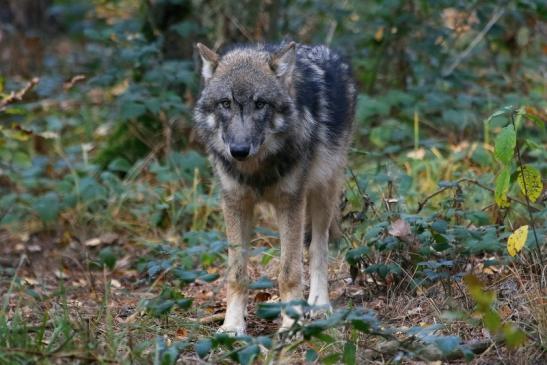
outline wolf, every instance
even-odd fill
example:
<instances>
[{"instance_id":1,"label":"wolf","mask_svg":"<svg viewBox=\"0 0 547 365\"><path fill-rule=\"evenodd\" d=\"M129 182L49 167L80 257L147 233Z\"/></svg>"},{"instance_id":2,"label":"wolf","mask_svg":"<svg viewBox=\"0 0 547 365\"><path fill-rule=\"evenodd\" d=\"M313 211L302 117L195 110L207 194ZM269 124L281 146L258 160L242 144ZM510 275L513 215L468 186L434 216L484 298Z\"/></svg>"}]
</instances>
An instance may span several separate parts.
<instances>
[{"instance_id":1,"label":"wolf","mask_svg":"<svg viewBox=\"0 0 547 365\"><path fill-rule=\"evenodd\" d=\"M253 229L254 207L263 202L273 205L276 213L281 246L278 282L280 298L284 302L303 299L303 266L304 232L308 226L312 234L309 249L310 286L308 300L311 305L326 309L331 309L328 288L328 251L329 229L334 220L340 196L355 111L356 89L350 66L338 53L323 45L309 46L291 42L278 45L241 45L218 54L201 43L196 44L202 62L201 73L203 87L194 109L195 130L206 148L215 173L220 183L221 198L228 242L227 295L227 307L224 322L219 331L241 335L245 333L245 317L248 293L247 250ZM288 329L294 321L284 314L280 330Z\"/></svg>"}]
</instances>

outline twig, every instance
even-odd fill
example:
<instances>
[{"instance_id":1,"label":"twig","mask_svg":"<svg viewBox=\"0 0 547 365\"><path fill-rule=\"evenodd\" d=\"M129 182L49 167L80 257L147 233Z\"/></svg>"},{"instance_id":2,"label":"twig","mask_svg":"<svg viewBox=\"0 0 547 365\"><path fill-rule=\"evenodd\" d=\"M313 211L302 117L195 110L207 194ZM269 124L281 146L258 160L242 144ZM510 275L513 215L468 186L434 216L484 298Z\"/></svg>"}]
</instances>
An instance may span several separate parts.
<instances>
[{"instance_id":1,"label":"twig","mask_svg":"<svg viewBox=\"0 0 547 365\"><path fill-rule=\"evenodd\" d=\"M63 88L66 92L67 91L73 88L75 85L76 84L87 79L85 75L77 75L73 77L68 81L63 84Z\"/></svg>"},{"instance_id":2,"label":"twig","mask_svg":"<svg viewBox=\"0 0 547 365\"><path fill-rule=\"evenodd\" d=\"M454 188L456 186L448 186L440 189L428 196L422 201L418 203L418 207L416 213L419 213L430 199L439 194L450 188ZM463 183L469 183L475 185L493 193L495 192L495 190L483 184L476 180L467 178L463 178L456 181L455 184L456 185ZM508 196L507 197L508 200L518 203L527 207L529 207L529 209L537 212L539 209L531 205L526 202L514 197Z\"/></svg>"},{"instance_id":3,"label":"twig","mask_svg":"<svg viewBox=\"0 0 547 365\"><path fill-rule=\"evenodd\" d=\"M198 320L198 323L203 324L207 324L221 321L222 320L225 318L225 314L224 312L222 313L218 313L204 317Z\"/></svg>"},{"instance_id":4,"label":"twig","mask_svg":"<svg viewBox=\"0 0 547 365\"><path fill-rule=\"evenodd\" d=\"M0 101L0 112L4 110L6 106L12 103L19 101L21 101L26 94L36 85L37 85L40 80L38 77L34 77L31 81L26 84L21 90L17 91L18 92L13 91L6 97L1 100Z\"/></svg>"},{"instance_id":5,"label":"twig","mask_svg":"<svg viewBox=\"0 0 547 365\"><path fill-rule=\"evenodd\" d=\"M442 76L447 77L451 75L456 68L471 52L482 40L488 32L495 24L501 17L505 11L505 8L497 8L494 13L492 17L480 33L478 34L464 51L456 56L454 60L450 66L442 71Z\"/></svg>"},{"instance_id":6,"label":"twig","mask_svg":"<svg viewBox=\"0 0 547 365\"><path fill-rule=\"evenodd\" d=\"M416 211L416 214L420 213L429 200L447 190L453 187L448 187L448 186L440 189L431 194L426 197L422 201L418 203L418 207Z\"/></svg>"},{"instance_id":7,"label":"twig","mask_svg":"<svg viewBox=\"0 0 547 365\"><path fill-rule=\"evenodd\" d=\"M535 241L538 255L541 263L541 267L545 267L543 258L541 254L541 250L538 239L535 227L535 221L532 212L526 183L526 179L524 177L523 165L519 145L517 141L516 148L518 164L520 168L520 171L522 175L522 180L524 189L524 193L526 201L526 205L530 220L530 225L531 225ZM514 120L514 111L511 115L511 122L516 133L516 128ZM541 286L541 280L540 282L540 288Z\"/></svg>"}]
</instances>

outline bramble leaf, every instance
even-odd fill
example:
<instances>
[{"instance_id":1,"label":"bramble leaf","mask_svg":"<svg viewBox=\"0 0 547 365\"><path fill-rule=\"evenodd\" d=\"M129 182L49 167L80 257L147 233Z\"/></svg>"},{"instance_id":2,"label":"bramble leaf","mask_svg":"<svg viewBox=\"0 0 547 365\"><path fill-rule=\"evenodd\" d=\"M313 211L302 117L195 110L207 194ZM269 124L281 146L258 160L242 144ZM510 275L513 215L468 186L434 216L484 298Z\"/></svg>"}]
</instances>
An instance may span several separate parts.
<instances>
[{"instance_id":1,"label":"bramble leaf","mask_svg":"<svg viewBox=\"0 0 547 365\"><path fill-rule=\"evenodd\" d=\"M513 156L516 143L516 133L512 125L509 125L501 130L501 131L495 140L495 154L496 158L504 164L507 165L509 164Z\"/></svg>"},{"instance_id":2,"label":"bramble leaf","mask_svg":"<svg viewBox=\"0 0 547 365\"><path fill-rule=\"evenodd\" d=\"M528 165L526 165L519 169L517 180L522 192L525 196L527 195L530 201L534 202L538 199L541 194L543 190L543 183L540 171L533 167Z\"/></svg>"},{"instance_id":3,"label":"bramble leaf","mask_svg":"<svg viewBox=\"0 0 547 365\"><path fill-rule=\"evenodd\" d=\"M509 236L507 246L508 251L509 255L514 256L522 249L526 241L528 234L528 225L524 225L516 230Z\"/></svg>"}]
</instances>

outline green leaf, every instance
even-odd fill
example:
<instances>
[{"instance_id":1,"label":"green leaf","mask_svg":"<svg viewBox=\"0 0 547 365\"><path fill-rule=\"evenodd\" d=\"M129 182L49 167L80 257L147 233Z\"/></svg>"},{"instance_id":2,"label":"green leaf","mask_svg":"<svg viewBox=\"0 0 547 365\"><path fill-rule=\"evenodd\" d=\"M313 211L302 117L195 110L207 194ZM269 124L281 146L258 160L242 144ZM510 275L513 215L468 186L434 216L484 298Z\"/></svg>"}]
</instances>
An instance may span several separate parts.
<instances>
[{"instance_id":1,"label":"green leaf","mask_svg":"<svg viewBox=\"0 0 547 365\"><path fill-rule=\"evenodd\" d=\"M108 170L112 171L127 172L131 169L131 165L126 159L122 158L117 158L113 160L112 160L108 166Z\"/></svg>"},{"instance_id":2,"label":"green leaf","mask_svg":"<svg viewBox=\"0 0 547 365\"><path fill-rule=\"evenodd\" d=\"M444 355L448 354L452 352L457 348L459 347L460 342L460 338L457 336L442 336L440 337L439 337L434 340L434 345L441 350Z\"/></svg>"},{"instance_id":3,"label":"green leaf","mask_svg":"<svg viewBox=\"0 0 547 365\"><path fill-rule=\"evenodd\" d=\"M112 248L113 247L107 247L102 249L99 253L99 258L101 263L107 267L112 270L114 267L116 263L117 259L116 254Z\"/></svg>"},{"instance_id":4,"label":"green leaf","mask_svg":"<svg viewBox=\"0 0 547 365\"><path fill-rule=\"evenodd\" d=\"M182 342L177 342L172 345L163 352L161 356L161 360L160 364L163 365L175 365L179 357L182 350L188 346L188 342L184 342L180 341Z\"/></svg>"},{"instance_id":5,"label":"green leaf","mask_svg":"<svg viewBox=\"0 0 547 365\"><path fill-rule=\"evenodd\" d=\"M165 315L165 314L169 313L176 301L172 300L163 300L161 301L156 301L150 302L147 306L147 308L153 316L158 317Z\"/></svg>"},{"instance_id":6,"label":"green leaf","mask_svg":"<svg viewBox=\"0 0 547 365\"><path fill-rule=\"evenodd\" d=\"M365 246L360 246L360 247L349 250L346 254L346 258L347 262L351 265L355 265L358 261L370 251L369 247Z\"/></svg>"},{"instance_id":7,"label":"green leaf","mask_svg":"<svg viewBox=\"0 0 547 365\"><path fill-rule=\"evenodd\" d=\"M333 353L323 357L321 362L326 365L330 365L338 363L340 361L341 355L340 353Z\"/></svg>"},{"instance_id":8,"label":"green leaf","mask_svg":"<svg viewBox=\"0 0 547 365\"><path fill-rule=\"evenodd\" d=\"M484 312L483 319L484 325L489 331L493 332L497 332L500 327L501 323L501 319L498 313L491 309L488 309L485 314Z\"/></svg>"},{"instance_id":9,"label":"green leaf","mask_svg":"<svg viewBox=\"0 0 547 365\"><path fill-rule=\"evenodd\" d=\"M534 202L540 197L543 190L543 183L540 171L533 167L529 165L525 165L518 169L517 181L522 193L526 196L527 195L530 201Z\"/></svg>"},{"instance_id":10,"label":"green leaf","mask_svg":"<svg viewBox=\"0 0 547 365\"><path fill-rule=\"evenodd\" d=\"M280 303L259 303L258 305L257 312L257 316L261 318L270 320L276 318L280 315L282 307Z\"/></svg>"},{"instance_id":11,"label":"green leaf","mask_svg":"<svg viewBox=\"0 0 547 365\"><path fill-rule=\"evenodd\" d=\"M214 281L219 278L220 275L217 273L210 273L203 275L202 275L197 278L208 283Z\"/></svg>"},{"instance_id":12,"label":"green leaf","mask_svg":"<svg viewBox=\"0 0 547 365\"><path fill-rule=\"evenodd\" d=\"M192 303L192 299L188 298L184 298L184 299L177 300L175 303L179 308L184 309L188 309L191 307Z\"/></svg>"},{"instance_id":13,"label":"green leaf","mask_svg":"<svg viewBox=\"0 0 547 365\"><path fill-rule=\"evenodd\" d=\"M186 271L179 268L174 270L173 269L173 273L176 277L178 279L185 283L191 283L195 281L198 277L200 273L193 271Z\"/></svg>"},{"instance_id":14,"label":"green leaf","mask_svg":"<svg viewBox=\"0 0 547 365\"><path fill-rule=\"evenodd\" d=\"M316 350L310 349L306 351L305 357L305 361L308 362L314 362L317 360L318 356L317 352L315 351Z\"/></svg>"},{"instance_id":15,"label":"green leaf","mask_svg":"<svg viewBox=\"0 0 547 365\"><path fill-rule=\"evenodd\" d=\"M271 288L273 287L273 283L269 278L265 277L261 277L261 278L249 285L251 286L248 286L252 289L266 289Z\"/></svg>"},{"instance_id":16,"label":"green leaf","mask_svg":"<svg viewBox=\"0 0 547 365\"><path fill-rule=\"evenodd\" d=\"M509 190L510 184L510 175L509 170L506 166L496 178L495 193L495 200L497 205L501 208L506 208L510 206L507 198L507 194Z\"/></svg>"},{"instance_id":17,"label":"green leaf","mask_svg":"<svg viewBox=\"0 0 547 365\"><path fill-rule=\"evenodd\" d=\"M495 111L488 117L487 122L488 122L492 119L501 115L503 115L514 110L514 107L511 105L509 105Z\"/></svg>"},{"instance_id":18,"label":"green leaf","mask_svg":"<svg viewBox=\"0 0 547 365\"><path fill-rule=\"evenodd\" d=\"M16 165L23 167L31 167L32 163L30 157L27 153L19 151L18 151L14 153L13 158L13 163Z\"/></svg>"},{"instance_id":19,"label":"green leaf","mask_svg":"<svg viewBox=\"0 0 547 365\"><path fill-rule=\"evenodd\" d=\"M49 192L36 199L32 205L33 210L34 210L42 221L48 223L53 222L57 217L59 213L60 209L60 202L57 193Z\"/></svg>"},{"instance_id":20,"label":"green leaf","mask_svg":"<svg viewBox=\"0 0 547 365\"><path fill-rule=\"evenodd\" d=\"M196 352L200 358L204 358L208 355L212 348L213 344L211 340L212 339L201 339L196 343L195 348Z\"/></svg>"},{"instance_id":21,"label":"green leaf","mask_svg":"<svg viewBox=\"0 0 547 365\"><path fill-rule=\"evenodd\" d=\"M134 102L124 102L121 107L120 116L121 120L127 120L137 118L143 115L146 111L146 107L142 104Z\"/></svg>"},{"instance_id":22,"label":"green leaf","mask_svg":"<svg viewBox=\"0 0 547 365\"><path fill-rule=\"evenodd\" d=\"M512 125L509 125L501 130L495 140L495 155L498 160L504 164L508 165L513 157L516 144L516 133Z\"/></svg>"},{"instance_id":23,"label":"green leaf","mask_svg":"<svg viewBox=\"0 0 547 365\"><path fill-rule=\"evenodd\" d=\"M354 343L349 341L345 343L344 347L342 360L345 365L354 365L356 362L356 347Z\"/></svg>"},{"instance_id":24,"label":"green leaf","mask_svg":"<svg viewBox=\"0 0 547 365\"><path fill-rule=\"evenodd\" d=\"M516 327L509 324L503 325L503 332L504 338L506 343L509 348L516 348L520 346L526 342L527 336L523 331Z\"/></svg>"},{"instance_id":25,"label":"green leaf","mask_svg":"<svg viewBox=\"0 0 547 365\"><path fill-rule=\"evenodd\" d=\"M351 321L352 326L356 329L361 332L368 333L370 330L370 324L367 322L361 319L355 319Z\"/></svg>"},{"instance_id":26,"label":"green leaf","mask_svg":"<svg viewBox=\"0 0 547 365\"><path fill-rule=\"evenodd\" d=\"M238 362L242 365L248 365L252 363L252 362L255 358L260 352L260 350L257 344L252 344L237 352L239 353L237 353Z\"/></svg>"}]
</instances>

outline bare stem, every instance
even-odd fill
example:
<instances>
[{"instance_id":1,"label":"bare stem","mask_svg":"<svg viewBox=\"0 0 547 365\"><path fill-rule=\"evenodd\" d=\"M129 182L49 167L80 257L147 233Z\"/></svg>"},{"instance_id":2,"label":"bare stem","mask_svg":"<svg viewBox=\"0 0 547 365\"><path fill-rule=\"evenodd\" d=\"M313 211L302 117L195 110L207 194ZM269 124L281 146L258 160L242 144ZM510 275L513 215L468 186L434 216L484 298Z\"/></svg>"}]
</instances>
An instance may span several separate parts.
<instances>
[{"instance_id":1,"label":"bare stem","mask_svg":"<svg viewBox=\"0 0 547 365\"><path fill-rule=\"evenodd\" d=\"M526 202L526 205L529 216L530 222L536 245L537 251L540 261L542 267L546 267L545 266L542 255L541 254L541 250L535 227L535 222L530 203L526 181L524 177L524 173L522 160L519 145L517 139L516 148L517 156L517 160L520 170L522 176L522 180ZM511 122L516 133L516 128L514 118L514 111L511 115ZM541 286L541 280L540 283Z\"/></svg>"}]
</instances>

